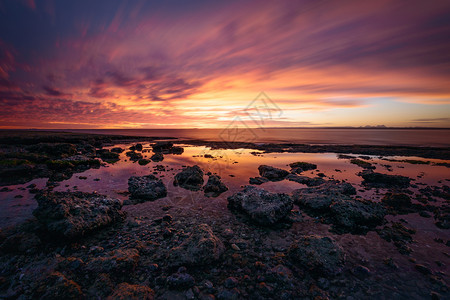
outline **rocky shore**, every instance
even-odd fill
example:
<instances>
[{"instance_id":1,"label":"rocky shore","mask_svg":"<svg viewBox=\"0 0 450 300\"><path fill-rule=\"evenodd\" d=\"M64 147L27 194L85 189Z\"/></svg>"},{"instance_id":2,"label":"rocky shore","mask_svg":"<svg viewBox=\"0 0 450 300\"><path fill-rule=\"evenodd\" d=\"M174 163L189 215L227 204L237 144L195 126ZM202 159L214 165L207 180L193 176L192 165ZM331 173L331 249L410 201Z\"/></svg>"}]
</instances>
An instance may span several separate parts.
<instances>
[{"instance_id":1,"label":"rocky shore","mask_svg":"<svg viewBox=\"0 0 450 300\"><path fill-rule=\"evenodd\" d=\"M450 264L450 192L448 176L440 178L437 185L426 185L418 181L424 174L413 177L390 173L395 160L384 156L414 155L418 160L401 161L400 167L424 164L439 171L448 169L444 162L426 161L433 158L450 159L450 149L395 147L276 145L207 145L212 148L260 150L249 157L258 162L258 156L270 153L325 152L348 153L337 158L356 169L349 177L357 177L359 185L333 177L347 170L321 168L319 162L291 160L285 165L269 165L266 159L249 171L253 175L236 178L234 174L214 174L211 166L222 158L209 154L200 155L210 165L196 164L191 155L178 165L173 159L189 153L187 146L201 142L179 143L167 139L73 134L61 133L17 132L0 135L0 197L21 185L35 198L37 206L27 221L0 229L0 299L404 299L408 298L443 299L450 297L448 272ZM130 172L124 183L128 188L114 195L80 191L69 185L70 179L80 172L77 180L87 180L88 173L122 164L143 172ZM27 182L37 178L47 178L42 189ZM105 177L91 180L94 187L109 179Z\"/></svg>"}]
</instances>

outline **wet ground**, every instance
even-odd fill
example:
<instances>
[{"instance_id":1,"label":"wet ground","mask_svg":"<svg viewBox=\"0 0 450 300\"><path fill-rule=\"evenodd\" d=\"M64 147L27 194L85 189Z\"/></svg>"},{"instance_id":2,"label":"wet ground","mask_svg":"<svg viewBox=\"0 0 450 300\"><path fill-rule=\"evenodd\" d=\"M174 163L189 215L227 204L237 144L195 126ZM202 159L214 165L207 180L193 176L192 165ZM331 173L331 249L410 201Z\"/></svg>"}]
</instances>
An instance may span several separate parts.
<instances>
[{"instance_id":1,"label":"wet ground","mask_svg":"<svg viewBox=\"0 0 450 300\"><path fill-rule=\"evenodd\" d=\"M412 242L408 244L412 251L409 255L400 254L394 244L381 238L374 230L365 235L335 234L329 231L330 226L320 222L318 218L299 212L297 221L290 226L276 229L260 228L232 213L227 207L227 197L241 190L243 186L248 184L249 178L259 176L258 166L267 165L289 170L289 163L300 161L317 164L317 170L301 173L312 178L321 172L325 178L346 181L356 187L358 196L378 203L388 190L377 188L368 188L362 185L362 178L357 174L364 169L350 162L350 157L342 158L336 153L268 153L247 149L217 150L201 146L180 145L185 149L181 155L165 154L162 162L151 162L145 165L133 162L122 151L119 162L103 164L100 168L74 174L70 179L61 181L54 191L72 191L95 192L124 200L128 199L128 177L154 174L162 179L168 190L167 197L140 204L123 206L128 213L128 221L144 225L169 213L176 221L174 226L208 223L219 236L229 228L234 234L229 244L254 246L256 239L266 261L285 251L298 236L312 234L328 236L344 249L351 265L363 265L370 270L370 279L365 283L366 275L354 275L355 279L342 282L343 287L332 289L319 287L332 295L352 291L352 285L358 285L354 289L356 298L422 298L432 293L448 295L450 260L450 237L448 229L436 227L434 217L424 217L414 213L386 217L387 223L398 221L415 231ZM365 156L359 159L371 163L379 173L401 175L412 178L412 184L409 189L414 203L419 203L416 198L423 187L449 185L450 173L448 166L437 164L450 162L444 160L413 157L391 157ZM40 177L24 184L3 187L4 191L0 193L0 228L19 223L31 217L31 213L37 206L28 186L35 184L38 189L44 188L47 180ZM215 198L206 197L202 191L190 191L173 185L173 177L185 167L199 165L204 171L218 174L229 190ZM272 192L280 192L290 194L295 190L307 186L283 179L282 181L264 183L259 187ZM439 280L424 276L416 267L423 264ZM156 295L166 298L184 295L184 291L174 293L161 290ZM246 269L242 267L222 272L239 278ZM150 158L153 154L151 146L147 142L142 152L144 158ZM433 205L439 206L448 204L449 199L433 197ZM132 144L120 144L105 148L121 147L128 149ZM156 171L156 165L164 166L165 171ZM359 155L351 154L355 159ZM225 275L213 278L217 280ZM192 271L194 276L201 276Z\"/></svg>"}]
</instances>

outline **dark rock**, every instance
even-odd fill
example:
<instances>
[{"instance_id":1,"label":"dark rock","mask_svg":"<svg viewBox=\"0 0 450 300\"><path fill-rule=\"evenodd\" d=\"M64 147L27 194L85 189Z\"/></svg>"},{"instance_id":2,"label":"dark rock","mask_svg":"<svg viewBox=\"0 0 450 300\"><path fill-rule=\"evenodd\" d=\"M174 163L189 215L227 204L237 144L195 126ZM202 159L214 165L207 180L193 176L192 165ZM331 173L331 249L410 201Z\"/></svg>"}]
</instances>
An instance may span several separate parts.
<instances>
[{"instance_id":1,"label":"dark rock","mask_svg":"<svg viewBox=\"0 0 450 300\"><path fill-rule=\"evenodd\" d=\"M350 198L346 195L356 194L356 190L351 184L347 183L340 183L333 181L328 181L316 187L305 188L296 190L293 193L293 199L296 204L300 205L309 209L314 210L321 211L328 210L333 201L347 200Z\"/></svg>"},{"instance_id":2,"label":"dark rock","mask_svg":"<svg viewBox=\"0 0 450 300\"><path fill-rule=\"evenodd\" d=\"M362 168L367 169L373 169L377 168L370 163L356 158L350 160L350 163L357 165Z\"/></svg>"},{"instance_id":3,"label":"dark rock","mask_svg":"<svg viewBox=\"0 0 450 300\"><path fill-rule=\"evenodd\" d=\"M171 288L181 290L185 290L190 288L194 286L195 282L194 278L190 275L184 272L180 273L178 272L171 275L167 278L167 285Z\"/></svg>"},{"instance_id":4,"label":"dark rock","mask_svg":"<svg viewBox=\"0 0 450 300\"><path fill-rule=\"evenodd\" d=\"M436 208L434 219L435 217L436 222L435 223L437 227L444 229L450 229L450 207L448 206L444 206L437 209Z\"/></svg>"},{"instance_id":5,"label":"dark rock","mask_svg":"<svg viewBox=\"0 0 450 300\"><path fill-rule=\"evenodd\" d=\"M292 168L291 172L294 173L299 174L305 171L318 169L317 168L317 165L315 164L304 162L295 162L288 165Z\"/></svg>"},{"instance_id":6,"label":"dark rock","mask_svg":"<svg viewBox=\"0 0 450 300\"><path fill-rule=\"evenodd\" d=\"M261 176L273 181L277 181L282 180L289 174L289 172L285 170L265 165L262 165L258 167L259 173Z\"/></svg>"},{"instance_id":7,"label":"dark rock","mask_svg":"<svg viewBox=\"0 0 450 300\"><path fill-rule=\"evenodd\" d=\"M223 243L218 237L216 237L209 226L205 224L201 224L194 227L189 237L178 246L171 249L167 258L170 265L174 266L189 265L193 266L210 264L218 260L225 250Z\"/></svg>"},{"instance_id":8,"label":"dark rock","mask_svg":"<svg viewBox=\"0 0 450 300\"><path fill-rule=\"evenodd\" d=\"M38 220L44 225L48 231L54 234L70 238L77 236L83 235L88 232L113 223L121 221L125 218L125 212L121 211L122 205L121 201L102 195L77 192L73 193L67 192L48 192L35 196L39 207L32 212Z\"/></svg>"},{"instance_id":9,"label":"dark rock","mask_svg":"<svg viewBox=\"0 0 450 300\"><path fill-rule=\"evenodd\" d=\"M395 209L402 209L409 208L412 204L411 199L408 195L401 193L393 193L389 192L385 194L385 195L381 200L382 203L386 205Z\"/></svg>"},{"instance_id":10,"label":"dark rock","mask_svg":"<svg viewBox=\"0 0 450 300\"><path fill-rule=\"evenodd\" d=\"M151 159L151 160L155 162L159 162L164 160L164 157L162 153L161 152L157 152L149 158Z\"/></svg>"},{"instance_id":11,"label":"dark rock","mask_svg":"<svg viewBox=\"0 0 450 300\"><path fill-rule=\"evenodd\" d=\"M184 151L184 149L183 148L178 146L175 146L171 148L170 151L171 154L179 155L183 153Z\"/></svg>"},{"instance_id":12,"label":"dark rock","mask_svg":"<svg viewBox=\"0 0 450 300\"><path fill-rule=\"evenodd\" d=\"M417 270L421 273L425 275L428 275L432 273L432 272L429 268L425 266L420 264L416 264L415 266L416 270Z\"/></svg>"},{"instance_id":13,"label":"dark rock","mask_svg":"<svg viewBox=\"0 0 450 300\"><path fill-rule=\"evenodd\" d=\"M255 185L260 185L264 183L270 181L267 178L263 177L252 177L249 179L249 183Z\"/></svg>"},{"instance_id":14,"label":"dark rock","mask_svg":"<svg viewBox=\"0 0 450 300\"><path fill-rule=\"evenodd\" d=\"M332 215L332 221L336 229L340 228L352 232L366 231L382 224L386 213L382 206L378 203L367 200L350 199L342 199L333 202L330 206L330 211Z\"/></svg>"},{"instance_id":15,"label":"dark rock","mask_svg":"<svg viewBox=\"0 0 450 300\"><path fill-rule=\"evenodd\" d=\"M175 175L174 180L174 185L176 186L180 186L186 189L195 191L200 190L204 182L203 176L203 172L199 166L195 165L191 167L187 167L184 169L179 173Z\"/></svg>"},{"instance_id":16,"label":"dark rock","mask_svg":"<svg viewBox=\"0 0 450 300\"><path fill-rule=\"evenodd\" d=\"M115 289L111 296L108 297L107 300L119 299L122 300L129 299L133 299L154 300L154 292L150 287L145 286L130 284L124 282L118 285Z\"/></svg>"},{"instance_id":17,"label":"dark rock","mask_svg":"<svg viewBox=\"0 0 450 300\"><path fill-rule=\"evenodd\" d=\"M139 165L146 165L151 162L151 160L145 159L141 159L138 161Z\"/></svg>"},{"instance_id":18,"label":"dark rock","mask_svg":"<svg viewBox=\"0 0 450 300\"><path fill-rule=\"evenodd\" d=\"M288 255L292 262L294 264L309 271L313 276L326 277L336 275L342 271L344 260L344 252L339 246L335 244L333 240L328 237L324 237L313 235L308 236L304 236L296 242L291 245L288 251Z\"/></svg>"},{"instance_id":19,"label":"dark rock","mask_svg":"<svg viewBox=\"0 0 450 300\"><path fill-rule=\"evenodd\" d=\"M239 282L236 278L232 277L228 277L224 282L224 286L229 289L231 289L235 287L239 284Z\"/></svg>"},{"instance_id":20,"label":"dark rock","mask_svg":"<svg viewBox=\"0 0 450 300\"><path fill-rule=\"evenodd\" d=\"M148 175L140 177L133 176L128 179L128 189L131 194L131 197L135 199L150 200L154 200L168 196L167 195L167 189L162 180L158 178L153 175Z\"/></svg>"},{"instance_id":21,"label":"dark rock","mask_svg":"<svg viewBox=\"0 0 450 300\"><path fill-rule=\"evenodd\" d=\"M360 265L357 265L352 271L353 274L357 277L361 279L364 279L372 275L370 269L364 266Z\"/></svg>"},{"instance_id":22,"label":"dark rock","mask_svg":"<svg viewBox=\"0 0 450 300\"><path fill-rule=\"evenodd\" d=\"M100 155L99 155L102 160L109 161L115 161L119 160L119 153L113 152L107 151L109 150L105 150L101 152Z\"/></svg>"},{"instance_id":23,"label":"dark rock","mask_svg":"<svg viewBox=\"0 0 450 300\"><path fill-rule=\"evenodd\" d=\"M271 225L285 218L293 207L293 201L288 195L281 193L275 194L262 189L257 188L253 186L246 186L243 191L237 193L227 198L229 208L242 211L248 215L252 220L261 225Z\"/></svg>"},{"instance_id":24,"label":"dark rock","mask_svg":"<svg viewBox=\"0 0 450 300\"><path fill-rule=\"evenodd\" d=\"M210 197L216 197L220 195L222 193L228 190L228 187L220 180L220 176L216 175L210 175L208 179L207 184L203 187L205 195L205 196Z\"/></svg>"},{"instance_id":25,"label":"dark rock","mask_svg":"<svg viewBox=\"0 0 450 300\"><path fill-rule=\"evenodd\" d=\"M380 237L389 242L393 242L401 254L409 254L412 250L406 244L413 242L412 234L415 234L416 231L403 225L402 223L398 222L393 222L391 226L384 226L384 228L376 230Z\"/></svg>"},{"instance_id":26,"label":"dark rock","mask_svg":"<svg viewBox=\"0 0 450 300\"><path fill-rule=\"evenodd\" d=\"M160 142L156 142L152 147L154 152L162 152L170 150L173 146L173 143L169 141L158 141Z\"/></svg>"},{"instance_id":27,"label":"dark rock","mask_svg":"<svg viewBox=\"0 0 450 300\"><path fill-rule=\"evenodd\" d=\"M143 149L143 145L139 143L135 145L135 149L138 151L142 151Z\"/></svg>"},{"instance_id":28,"label":"dark rock","mask_svg":"<svg viewBox=\"0 0 450 300\"><path fill-rule=\"evenodd\" d=\"M121 152L126 151L122 148L118 147L115 147L113 148L109 151L116 153L123 153Z\"/></svg>"},{"instance_id":29,"label":"dark rock","mask_svg":"<svg viewBox=\"0 0 450 300\"><path fill-rule=\"evenodd\" d=\"M142 154L134 151L128 151L127 153L126 151L126 156L128 156L129 157L131 161L137 161L143 158Z\"/></svg>"},{"instance_id":30,"label":"dark rock","mask_svg":"<svg viewBox=\"0 0 450 300\"><path fill-rule=\"evenodd\" d=\"M372 187L378 187L382 188L391 187L408 187L410 184L411 178L399 175L391 175L373 172L362 172L361 175L363 179L363 184Z\"/></svg>"}]
</instances>

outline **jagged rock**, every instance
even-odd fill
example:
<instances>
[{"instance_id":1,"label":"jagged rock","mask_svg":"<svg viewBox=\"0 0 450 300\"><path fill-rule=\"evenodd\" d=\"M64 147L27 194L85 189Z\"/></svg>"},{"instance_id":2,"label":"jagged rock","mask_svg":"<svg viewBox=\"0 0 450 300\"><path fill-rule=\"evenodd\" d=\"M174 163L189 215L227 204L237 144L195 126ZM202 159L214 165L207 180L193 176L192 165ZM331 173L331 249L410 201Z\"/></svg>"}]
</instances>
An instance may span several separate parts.
<instances>
[{"instance_id":1,"label":"jagged rock","mask_svg":"<svg viewBox=\"0 0 450 300\"><path fill-rule=\"evenodd\" d=\"M62 273L58 272L53 272L41 282L35 290L34 297L41 299L83 299L84 297L83 293L80 286L75 282L65 277Z\"/></svg>"},{"instance_id":2,"label":"jagged rock","mask_svg":"<svg viewBox=\"0 0 450 300\"><path fill-rule=\"evenodd\" d=\"M90 272L95 274L106 273L114 273L114 276L120 276L127 275L135 269L138 263L140 258L139 253L136 249L118 249L104 256L95 257L87 263L86 269Z\"/></svg>"},{"instance_id":3,"label":"jagged rock","mask_svg":"<svg viewBox=\"0 0 450 300\"><path fill-rule=\"evenodd\" d=\"M134 151L128 151L127 153L126 151L126 156L128 156L129 157L131 161L137 161L143 158L142 154Z\"/></svg>"},{"instance_id":4,"label":"jagged rock","mask_svg":"<svg viewBox=\"0 0 450 300\"><path fill-rule=\"evenodd\" d=\"M208 197L216 197L220 195L222 193L228 190L228 187L220 180L220 176L216 175L210 175L208 179L207 184L203 187L205 195Z\"/></svg>"},{"instance_id":5,"label":"jagged rock","mask_svg":"<svg viewBox=\"0 0 450 300\"><path fill-rule=\"evenodd\" d=\"M288 251L288 255L293 264L305 269L310 272L313 276L320 277L326 277L336 275L342 271L345 256L341 247L335 244L331 238L314 235L307 236L304 236L290 246Z\"/></svg>"},{"instance_id":6,"label":"jagged rock","mask_svg":"<svg viewBox=\"0 0 450 300\"><path fill-rule=\"evenodd\" d=\"M293 202L290 196L283 193L274 194L262 189L257 188L253 186L246 186L243 191L236 193L228 198L228 204L229 208L238 210L243 212L250 216L251 219L257 223L263 225L271 225L285 218L293 207Z\"/></svg>"},{"instance_id":7,"label":"jagged rock","mask_svg":"<svg viewBox=\"0 0 450 300\"><path fill-rule=\"evenodd\" d=\"M331 217L336 229L340 228L346 231L356 232L368 230L382 224L386 213L383 207L378 203L367 200L350 199L340 199L333 202L330 206Z\"/></svg>"},{"instance_id":8,"label":"jagged rock","mask_svg":"<svg viewBox=\"0 0 450 300\"><path fill-rule=\"evenodd\" d=\"M157 152L149 158L151 159L151 160L155 162L159 162L164 160L164 157L162 153L161 152Z\"/></svg>"},{"instance_id":9,"label":"jagged rock","mask_svg":"<svg viewBox=\"0 0 450 300\"><path fill-rule=\"evenodd\" d=\"M142 177L133 176L128 179L128 189L131 194L131 197L135 199L148 200L154 200L168 196L167 195L167 189L162 180L158 178L153 175L148 175L146 176L140 176Z\"/></svg>"},{"instance_id":10,"label":"jagged rock","mask_svg":"<svg viewBox=\"0 0 450 300\"><path fill-rule=\"evenodd\" d=\"M259 173L261 176L273 181L277 181L282 180L289 174L289 172L285 170L265 165L262 165L258 167Z\"/></svg>"},{"instance_id":11,"label":"jagged rock","mask_svg":"<svg viewBox=\"0 0 450 300\"><path fill-rule=\"evenodd\" d=\"M216 236L214 234L209 226L205 224L200 224L193 228L189 237L178 246L171 249L167 258L171 266L191 265L189 266L206 265L211 264L219 259L225 250L224 246L221 240Z\"/></svg>"},{"instance_id":12,"label":"jagged rock","mask_svg":"<svg viewBox=\"0 0 450 300\"><path fill-rule=\"evenodd\" d=\"M347 183L340 183L333 181L329 181L316 187L305 188L296 190L293 193L293 198L294 202L309 209L316 210L320 211L327 210L333 201L346 200L350 197L346 196L357 193L355 189L351 184Z\"/></svg>"},{"instance_id":13,"label":"jagged rock","mask_svg":"<svg viewBox=\"0 0 450 300\"><path fill-rule=\"evenodd\" d=\"M196 190L200 190L204 182L203 176L203 172L199 166L195 165L191 167L187 167L184 169L179 173L175 175L174 180L174 185L183 187L183 188L196 191Z\"/></svg>"},{"instance_id":14,"label":"jagged rock","mask_svg":"<svg viewBox=\"0 0 450 300\"><path fill-rule=\"evenodd\" d=\"M44 225L48 231L54 234L71 238L83 235L88 232L113 223L121 221L125 218L125 212L121 211L122 205L120 200L101 195L78 192L73 193L67 192L48 192L35 196L39 207L32 212L38 220Z\"/></svg>"}]
</instances>

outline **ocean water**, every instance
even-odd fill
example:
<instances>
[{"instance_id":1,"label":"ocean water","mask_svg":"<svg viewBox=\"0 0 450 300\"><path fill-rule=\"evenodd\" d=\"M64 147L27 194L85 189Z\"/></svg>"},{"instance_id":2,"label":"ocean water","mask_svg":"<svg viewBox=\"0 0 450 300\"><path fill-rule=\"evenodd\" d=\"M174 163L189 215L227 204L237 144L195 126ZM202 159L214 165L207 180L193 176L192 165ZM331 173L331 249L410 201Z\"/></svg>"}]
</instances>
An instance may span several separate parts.
<instances>
[{"instance_id":1,"label":"ocean water","mask_svg":"<svg viewBox=\"0 0 450 300\"><path fill-rule=\"evenodd\" d=\"M366 129L354 128L336 129L314 128L310 129L304 128L290 128L286 129L264 128L251 128L245 127L233 126L223 129L97 129L63 130L65 131L104 134L113 134L133 136L164 137L172 137L185 140L230 141L240 142L269 143L324 144L367 145L393 145L435 147L446 147L450 146L450 129Z\"/></svg>"}]
</instances>

